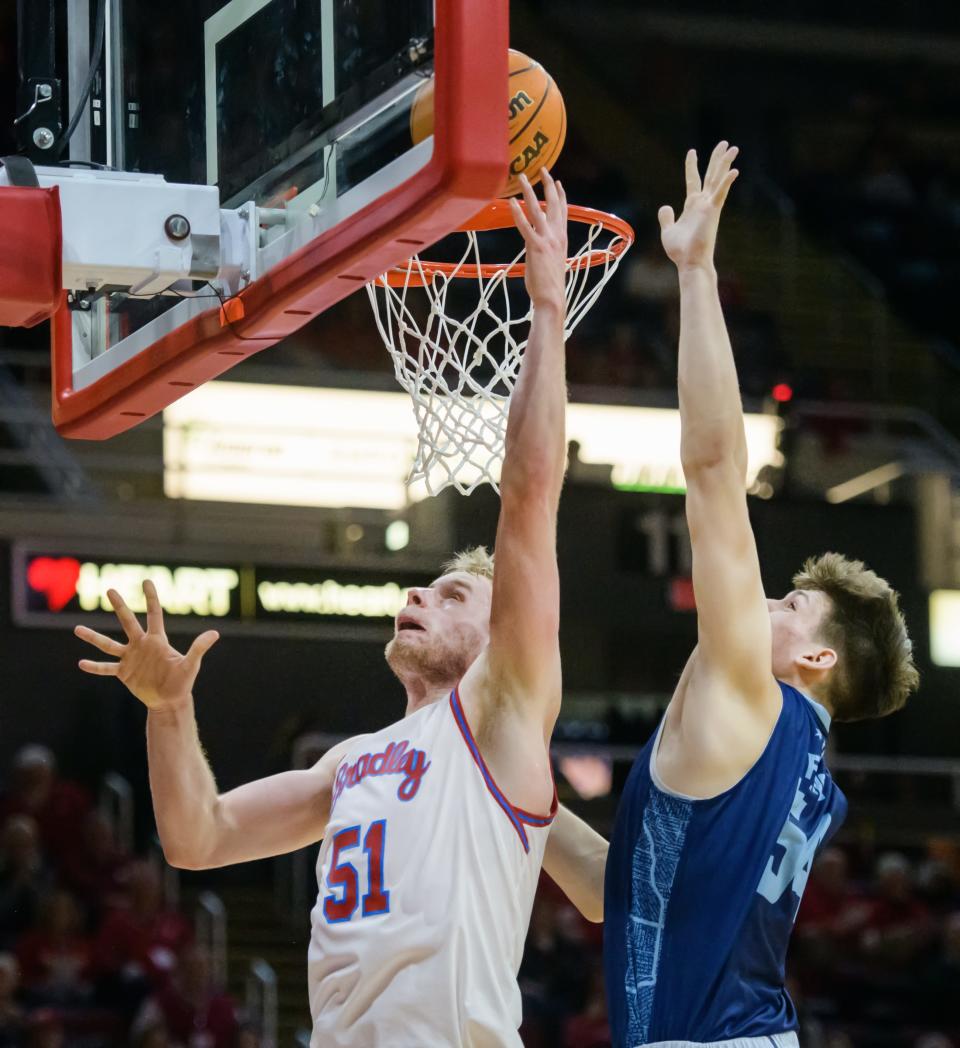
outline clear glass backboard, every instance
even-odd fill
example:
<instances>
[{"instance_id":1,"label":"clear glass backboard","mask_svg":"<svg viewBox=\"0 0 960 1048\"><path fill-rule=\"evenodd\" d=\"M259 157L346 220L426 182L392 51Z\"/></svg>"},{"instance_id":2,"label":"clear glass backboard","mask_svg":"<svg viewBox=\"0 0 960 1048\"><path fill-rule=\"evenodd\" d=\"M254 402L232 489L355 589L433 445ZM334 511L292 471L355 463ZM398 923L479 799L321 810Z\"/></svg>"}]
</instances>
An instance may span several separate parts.
<instances>
[{"instance_id":1,"label":"clear glass backboard","mask_svg":"<svg viewBox=\"0 0 960 1048\"><path fill-rule=\"evenodd\" d=\"M148 195L160 195L154 175L188 186L213 186L219 191L220 227L193 222L187 242L161 245L181 252L139 282L74 280L67 312L55 325L55 421L67 435L106 436L149 416L189 389L300 326L335 301L454 228L495 195L506 168L506 63L508 24L507 0L391 0L374 3L348 0L70 0L68 109L73 109L96 49L102 17L102 57L89 102L69 146L72 176L59 175L67 243L72 205L91 178L112 181L119 236L136 237L150 213ZM411 135L411 106L429 80L434 81L435 133L416 145ZM224 244L248 237L246 263L224 270ZM184 193L209 215L211 197ZM186 271L166 284L179 259Z\"/></svg>"},{"instance_id":2,"label":"clear glass backboard","mask_svg":"<svg viewBox=\"0 0 960 1048\"><path fill-rule=\"evenodd\" d=\"M103 68L94 88L87 133L74 135L70 157L95 161L120 170L160 173L169 181L218 185L225 208L251 199L265 205L295 187L304 192L314 185L325 195L341 195L410 150L409 109L417 86L434 72L434 0L393 0L376 3L340 0L107 0ZM75 16L70 83L80 82L89 62L90 40L95 38L98 0L78 0L88 17Z\"/></svg>"}]
</instances>

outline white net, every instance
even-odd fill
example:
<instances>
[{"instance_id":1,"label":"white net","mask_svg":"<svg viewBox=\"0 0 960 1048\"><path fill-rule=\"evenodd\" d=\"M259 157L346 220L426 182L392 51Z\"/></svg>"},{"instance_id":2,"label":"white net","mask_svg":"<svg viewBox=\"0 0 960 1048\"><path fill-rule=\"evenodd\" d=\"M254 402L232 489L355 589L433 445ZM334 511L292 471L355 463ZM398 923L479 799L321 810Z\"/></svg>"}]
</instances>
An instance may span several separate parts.
<instances>
[{"instance_id":1,"label":"white net","mask_svg":"<svg viewBox=\"0 0 960 1048\"><path fill-rule=\"evenodd\" d=\"M414 256L403 270L377 280L366 286L379 330L392 358L397 380L411 396L419 434L417 451L407 485L423 485L432 496L450 485L467 495L484 482L498 490L510 401L528 338L532 309L517 268L524 262L523 246L508 264L483 264L480 247L491 237L501 241L511 230L455 233L466 241L459 259L437 271L432 263ZM582 245L567 262L565 338L570 334L594 304L632 241L632 231L622 222L613 230L599 219L586 226L571 227L587 231Z\"/></svg>"}]
</instances>

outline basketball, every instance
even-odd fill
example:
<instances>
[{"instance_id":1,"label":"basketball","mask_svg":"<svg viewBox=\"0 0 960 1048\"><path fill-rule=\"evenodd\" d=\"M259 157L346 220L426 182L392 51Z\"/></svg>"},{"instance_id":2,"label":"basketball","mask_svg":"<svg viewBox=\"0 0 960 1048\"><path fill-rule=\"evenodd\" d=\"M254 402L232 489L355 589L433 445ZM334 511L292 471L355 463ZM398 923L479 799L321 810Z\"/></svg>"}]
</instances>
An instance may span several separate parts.
<instances>
[{"instance_id":1,"label":"basketball","mask_svg":"<svg viewBox=\"0 0 960 1048\"><path fill-rule=\"evenodd\" d=\"M521 52L511 49L509 53L509 120L508 131L510 146L509 180L500 196L509 197L520 192L519 176L525 173L533 185L540 180L542 170L553 166L563 146L566 132L566 112L562 96L553 78L540 64ZM410 113L410 126L413 143L417 144L433 133L433 81L429 80L418 90Z\"/></svg>"}]
</instances>

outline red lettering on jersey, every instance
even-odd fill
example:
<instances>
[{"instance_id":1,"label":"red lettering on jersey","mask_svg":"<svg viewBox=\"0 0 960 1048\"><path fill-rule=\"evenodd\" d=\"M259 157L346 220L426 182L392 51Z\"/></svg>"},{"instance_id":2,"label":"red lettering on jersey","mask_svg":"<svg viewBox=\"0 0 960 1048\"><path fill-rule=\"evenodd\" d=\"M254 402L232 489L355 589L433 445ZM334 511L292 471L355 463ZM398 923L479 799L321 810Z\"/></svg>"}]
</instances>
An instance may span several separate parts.
<instances>
[{"instance_id":1,"label":"red lettering on jersey","mask_svg":"<svg viewBox=\"0 0 960 1048\"><path fill-rule=\"evenodd\" d=\"M367 776L402 775L403 779L397 790L398 799L409 802L416 796L424 775L431 765L425 752L411 747L406 739L398 743L390 742L384 751L374 754L364 753L353 764L343 763L338 769L334 786L331 811L344 789L354 788Z\"/></svg>"},{"instance_id":2,"label":"red lettering on jersey","mask_svg":"<svg viewBox=\"0 0 960 1048\"><path fill-rule=\"evenodd\" d=\"M407 755L404 765L406 776L398 789L398 796L401 800L408 801L414 798L418 790L423 776L431 764L426 759L425 751L414 749Z\"/></svg>"}]
</instances>

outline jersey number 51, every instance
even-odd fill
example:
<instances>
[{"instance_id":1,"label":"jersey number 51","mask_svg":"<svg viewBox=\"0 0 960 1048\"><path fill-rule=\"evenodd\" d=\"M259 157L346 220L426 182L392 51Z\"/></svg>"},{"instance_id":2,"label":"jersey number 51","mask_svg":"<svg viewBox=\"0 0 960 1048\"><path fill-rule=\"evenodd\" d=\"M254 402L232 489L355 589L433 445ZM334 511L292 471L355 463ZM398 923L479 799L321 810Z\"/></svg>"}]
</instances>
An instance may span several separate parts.
<instances>
[{"instance_id":1,"label":"jersey number 51","mask_svg":"<svg viewBox=\"0 0 960 1048\"><path fill-rule=\"evenodd\" d=\"M360 846L362 826L358 825L345 828L335 835L332 842L331 866L325 882L330 892L323 900L323 911L327 922L336 923L350 920L360 903L362 917L373 916L389 912L390 893L383 888L384 872L384 855L386 840L386 820L378 820L370 825L363 837L363 850L367 858L367 892L360 898L360 875L356 867L344 858L344 854Z\"/></svg>"}]
</instances>

